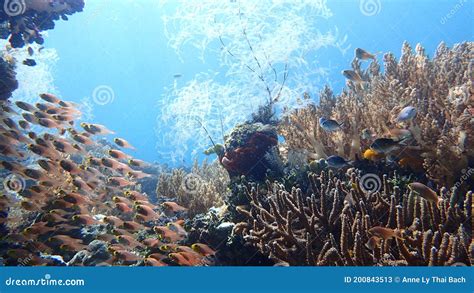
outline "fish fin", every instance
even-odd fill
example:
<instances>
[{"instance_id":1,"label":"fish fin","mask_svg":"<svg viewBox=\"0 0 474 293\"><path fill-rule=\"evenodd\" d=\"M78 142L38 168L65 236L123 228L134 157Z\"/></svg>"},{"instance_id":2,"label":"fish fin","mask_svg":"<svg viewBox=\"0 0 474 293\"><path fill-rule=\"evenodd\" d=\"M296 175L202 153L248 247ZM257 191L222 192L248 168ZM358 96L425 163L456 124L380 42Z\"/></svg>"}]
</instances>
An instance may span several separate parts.
<instances>
[{"instance_id":1,"label":"fish fin","mask_svg":"<svg viewBox=\"0 0 474 293\"><path fill-rule=\"evenodd\" d=\"M405 136L407 137L404 137L397 141L397 144L406 146L407 144L406 145L407 140L408 140L412 137L408 136Z\"/></svg>"},{"instance_id":2,"label":"fish fin","mask_svg":"<svg viewBox=\"0 0 474 293\"><path fill-rule=\"evenodd\" d=\"M445 202L445 199L440 197L438 197L438 200L436 204L439 210L440 209L441 211L441 205L444 200Z\"/></svg>"},{"instance_id":3,"label":"fish fin","mask_svg":"<svg viewBox=\"0 0 474 293\"><path fill-rule=\"evenodd\" d=\"M404 240L403 236L402 236L405 231L404 229L396 229L395 234L395 238L402 240Z\"/></svg>"}]
</instances>

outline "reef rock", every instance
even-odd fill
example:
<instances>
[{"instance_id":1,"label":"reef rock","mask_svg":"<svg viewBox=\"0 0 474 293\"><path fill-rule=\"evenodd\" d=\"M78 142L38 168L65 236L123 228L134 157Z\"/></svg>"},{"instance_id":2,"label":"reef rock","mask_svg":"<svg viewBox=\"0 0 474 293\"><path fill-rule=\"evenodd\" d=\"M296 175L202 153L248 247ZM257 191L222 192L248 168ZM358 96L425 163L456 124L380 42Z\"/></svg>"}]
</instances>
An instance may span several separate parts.
<instances>
[{"instance_id":1,"label":"reef rock","mask_svg":"<svg viewBox=\"0 0 474 293\"><path fill-rule=\"evenodd\" d=\"M14 70L14 65L11 64L5 61L4 59L0 58L0 100L6 100L10 98L12 94L12 92L18 88L18 82L16 79L16 73Z\"/></svg>"},{"instance_id":2,"label":"reef rock","mask_svg":"<svg viewBox=\"0 0 474 293\"><path fill-rule=\"evenodd\" d=\"M266 154L273 148L277 146L278 142L278 136L276 128L270 125L266 125L261 123L245 123L236 127L228 136L225 143L225 152L220 161L231 177L243 175L256 180L263 180L267 171L273 169L273 164Z\"/></svg>"}]
</instances>

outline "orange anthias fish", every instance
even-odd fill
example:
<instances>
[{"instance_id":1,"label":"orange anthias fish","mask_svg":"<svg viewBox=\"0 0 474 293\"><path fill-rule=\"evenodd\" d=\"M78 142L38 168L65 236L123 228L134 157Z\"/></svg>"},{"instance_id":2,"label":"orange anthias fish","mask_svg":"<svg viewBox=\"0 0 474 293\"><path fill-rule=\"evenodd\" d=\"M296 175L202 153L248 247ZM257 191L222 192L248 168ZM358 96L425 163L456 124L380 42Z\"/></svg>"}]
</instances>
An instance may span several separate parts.
<instances>
[{"instance_id":1,"label":"orange anthias fish","mask_svg":"<svg viewBox=\"0 0 474 293\"><path fill-rule=\"evenodd\" d=\"M123 148L135 149L135 147L133 147L130 143L125 140L121 138L115 138L114 141L117 145Z\"/></svg>"},{"instance_id":2,"label":"orange anthias fish","mask_svg":"<svg viewBox=\"0 0 474 293\"><path fill-rule=\"evenodd\" d=\"M183 239L183 236L180 235L176 232L171 230L167 227L163 226L156 226L152 229L159 235L160 238L171 242L174 243Z\"/></svg>"},{"instance_id":3,"label":"orange anthias fish","mask_svg":"<svg viewBox=\"0 0 474 293\"><path fill-rule=\"evenodd\" d=\"M432 202L438 205L443 201L443 198L439 197L436 192L427 186L421 183L417 182L413 182L408 185L409 189L413 191L418 195L430 202Z\"/></svg>"},{"instance_id":4,"label":"orange anthias fish","mask_svg":"<svg viewBox=\"0 0 474 293\"><path fill-rule=\"evenodd\" d=\"M137 212L146 218L151 219L149 220L154 220L159 218L159 215L150 207L146 205L136 205L135 208Z\"/></svg>"},{"instance_id":5,"label":"orange anthias fish","mask_svg":"<svg viewBox=\"0 0 474 293\"><path fill-rule=\"evenodd\" d=\"M106 128L105 126L97 124L87 123L84 122L80 124L88 133L95 135L103 135L114 134L114 132Z\"/></svg>"},{"instance_id":6,"label":"orange anthias fish","mask_svg":"<svg viewBox=\"0 0 474 293\"><path fill-rule=\"evenodd\" d=\"M162 262L163 261L158 260L154 258L148 257L149 258L145 258L144 261L145 266L167 266L167 264Z\"/></svg>"},{"instance_id":7,"label":"orange anthias fish","mask_svg":"<svg viewBox=\"0 0 474 293\"><path fill-rule=\"evenodd\" d=\"M396 238L403 240L402 233L401 231L397 229L393 229L380 226L371 227L368 231L370 234L381 238L387 240L387 239Z\"/></svg>"},{"instance_id":8,"label":"orange anthias fish","mask_svg":"<svg viewBox=\"0 0 474 293\"><path fill-rule=\"evenodd\" d=\"M204 256L207 256L214 255L216 252L210 248L210 247L205 244L200 243L196 243L192 245L191 248L198 253Z\"/></svg>"},{"instance_id":9,"label":"orange anthias fish","mask_svg":"<svg viewBox=\"0 0 474 293\"><path fill-rule=\"evenodd\" d=\"M175 213L185 211L187 211L187 208L183 207L178 204L174 202L167 201L162 203L162 206L168 210L173 212Z\"/></svg>"}]
</instances>

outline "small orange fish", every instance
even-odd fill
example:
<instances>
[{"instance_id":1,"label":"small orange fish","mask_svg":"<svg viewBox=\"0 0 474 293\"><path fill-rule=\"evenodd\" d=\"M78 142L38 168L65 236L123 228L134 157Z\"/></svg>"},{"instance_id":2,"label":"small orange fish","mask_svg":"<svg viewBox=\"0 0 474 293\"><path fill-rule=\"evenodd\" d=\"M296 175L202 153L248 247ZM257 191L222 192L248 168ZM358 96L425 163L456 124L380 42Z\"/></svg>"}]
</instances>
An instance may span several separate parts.
<instances>
[{"instance_id":1,"label":"small orange fish","mask_svg":"<svg viewBox=\"0 0 474 293\"><path fill-rule=\"evenodd\" d=\"M89 215L85 214L81 214L79 215L75 215L70 219L72 219L74 223L78 223L81 225L92 225L97 224L97 220L96 220L92 217Z\"/></svg>"},{"instance_id":2,"label":"small orange fish","mask_svg":"<svg viewBox=\"0 0 474 293\"><path fill-rule=\"evenodd\" d=\"M135 263L141 259L140 257L133 253L126 250L115 250L113 253L113 255L116 259L128 264L130 264Z\"/></svg>"},{"instance_id":3,"label":"small orange fish","mask_svg":"<svg viewBox=\"0 0 474 293\"><path fill-rule=\"evenodd\" d=\"M139 200L143 200L147 201L148 200L147 196L137 191L126 191L125 190L124 195L128 197L132 200L136 201Z\"/></svg>"},{"instance_id":4,"label":"small orange fish","mask_svg":"<svg viewBox=\"0 0 474 293\"><path fill-rule=\"evenodd\" d=\"M183 239L183 236L180 235L176 232L171 230L167 227L163 226L157 226L153 227L153 229L159 236L161 240L162 239L172 242L176 242L179 241Z\"/></svg>"},{"instance_id":5,"label":"small orange fish","mask_svg":"<svg viewBox=\"0 0 474 293\"><path fill-rule=\"evenodd\" d=\"M393 229L380 226L371 227L368 231L370 234L381 238L387 240L387 239L396 238L403 240L401 231L397 229Z\"/></svg>"},{"instance_id":6,"label":"small orange fish","mask_svg":"<svg viewBox=\"0 0 474 293\"><path fill-rule=\"evenodd\" d=\"M130 156L121 151L112 149L108 151L108 154L112 157L116 159L126 160L126 159L130 158Z\"/></svg>"},{"instance_id":7,"label":"small orange fish","mask_svg":"<svg viewBox=\"0 0 474 293\"><path fill-rule=\"evenodd\" d=\"M149 248L157 248L164 244L158 239L154 238L147 238L142 241L144 245L148 247Z\"/></svg>"},{"instance_id":8,"label":"small orange fish","mask_svg":"<svg viewBox=\"0 0 474 293\"><path fill-rule=\"evenodd\" d=\"M135 159L131 159L128 161L129 165L136 167L142 167L142 168L147 166L148 164L145 162L141 160Z\"/></svg>"},{"instance_id":9,"label":"small orange fish","mask_svg":"<svg viewBox=\"0 0 474 293\"><path fill-rule=\"evenodd\" d=\"M185 208L174 202L167 201L162 203L162 206L168 210L169 210L175 213L185 211L187 211L187 208Z\"/></svg>"},{"instance_id":10,"label":"small orange fish","mask_svg":"<svg viewBox=\"0 0 474 293\"><path fill-rule=\"evenodd\" d=\"M125 229L129 231L136 232L144 229L146 228L142 225L133 221L124 221L122 225L121 226Z\"/></svg>"},{"instance_id":11,"label":"small orange fish","mask_svg":"<svg viewBox=\"0 0 474 293\"><path fill-rule=\"evenodd\" d=\"M37 110L37 108L32 105L25 102L20 101L16 101L18 102L15 102L16 106L21 109L28 112L33 112Z\"/></svg>"},{"instance_id":12,"label":"small orange fish","mask_svg":"<svg viewBox=\"0 0 474 293\"><path fill-rule=\"evenodd\" d=\"M144 245L139 242L131 236L127 235L118 235L116 238L119 243L124 245L132 249L134 249L138 247L140 248L144 248Z\"/></svg>"},{"instance_id":13,"label":"small orange fish","mask_svg":"<svg viewBox=\"0 0 474 293\"><path fill-rule=\"evenodd\" d=\"M104 222L114 226L117 227L119 227L123 225L124 221L119 218L115 216L107 216L103 218L103 220Z\"/></svg>"},{"instance_id":14,"label":"small orange fish","mask_svg":"<svg viewBox=\"0 0 474 293\"><path fill-rule=\"evenodd\" d=\"M151 254L147 257L152 258L153 258L160 261L168 257L167 256L167 255L160 253L153 253Z\"/></svg>"},{"instance_id":15,"label":"small orange fish","mask_svg":"<svg viewBox=\"0 0 474 293\"><path fill-rule=\"evenodd\" d=\"M122 177L109 177L107 181L107 182L113 186L124 187L131 186L129 185L134 185L134 183L129 181L126 179Z\"/></svg>"},{"instance_id":16,"label":"small orange fish","mask_svg":"<svg viewBox=\"0 0 474 293\"><path fill-rule=\"evenodd\" d=\"M126 205L131 206L132 204L132 202L128 199L124 197L119 196L115 196L111 199L116 203L125 203Z\"/></svg>"},{"instance_id":17,"label":"small orange fish","mask_svg":"<svg viewBox=\"0 0 474 293\"><path fill-rule=\"evenodd\" d=\"M94 141L86 136L82 134L76 134L71 137L75 140L75 141L85 145L94 145Z\"/></svg>"},{"instance_id":18,"label":"small orange fish","mask_svg":"<svg viewBox=\"0 0 474 293\"><path fill-rule=\"evenodd\" d=\"M363 154L364 159L370 160L373 161L378 161L384 158L385 156L382 154L380 154L373 150L369 148Z\"/></svg>"},{"instance_id":19,"label":"small orange fish","mask_svg":"<svg viewBox=\"0 0 474 293\"><path fill-rule=\"evenodd\" d=\"M106 128L105 126L98 124L86 123L84 122L80 124L88 133L95 135L103 135L114 134L114 132Z\"/></svg>"},{"instance_id":20,"label":"small orange fish","mask_svg":"<svg viewBox=\"0 0 474 293\"><path fill-rule=\"evenodd\" d=\"M124 148L135 149L135 147L133 147L130 143L125 140L121 138L115 138L114 141L117 145Z\"/></svg>"},{"instance_id":21,"label":"small orange fish","mask_svg":"<svg viewBox=\"0 0 474 293\"><path fill-rule=\"evenodd\" d=\"M143 172L141 171L129 171L128 173L127 171L127 176L134 179L141 179L149 177L151 177L151 175Z\"/></svg>"},{"instance_id":22,"label":"small orange fish","mask_svg":"<svg viewBox=\"0 0 474 293\"><path fill-rule=\"evenodd\" d=\"M373 250L375 250L378 246L380 242L381 239L380 238L376 236L371 236L365 245L368 249Z\"/></svg>"},{"instance_id":23,"label":"small orange fish","mask_svg":"<svg viewBox=\"0 0 474 293\"><path fill-rule=\"evenodd\" d=\"M81 171L72 160L64 159L60 161L59 164L64 170L73 175L77 175L81 173Z\"/></svg>"},{"instance_id":24,"label":"small orange fish","mask_svg":"<svg viewBox=\"0 0 474 293\"><path fill-rule=\"evenodd\" d=\"M62 101L59 99L55 96L51 94L47 93L42 93L44 94L40 94L40 98L50 103L58 104Z\"/></svg>"},{"instance_id":25,"label":"small orange fish","mask_svg":"<svg viewBox=\"0 0 474 293\"><path fill-rule=\"evenodd\" d=\"M144 215L142 216L158 219L159 217L159 216L153 209L148 206L144 205L136 205L135 208L139 214Z\"/></svg>"},{"instance_id":26,"label":"small orange fish","mask_svg":"<svg viewBox=\"0 0 474 293\"><path fill-rule=\"evenodd\" d=\"M124 213L131 213L133 212L132 208L130 208L127 204L120 202L118 203L116 203L116 208L120 211Z\"/></svg>"},{"instance_id":27,"label":"small orange fish","mask_svg":"<svg viewBox=\"0 0 474 293\"><path fill-rule=\"evenodd\" d=\"M417 182L413 182L408 185L409 189L413 191L418 195L430 202L432 202L439 206L439 205L443 200L443 198L439 197L436 192L427 186L421 183Z\"/></svg>"},{"instance_id":28,"label":"small orange fish","mask_svg":"<svg viewBox=\"0 0 474 293\"><path fill-rule=\"evenodd\" d=\"M161 261L154 258L148 257L144 259L144 262L145 266L167 266L167 264Z\"/></svg>"},{"instance_id":29,"label":"small orange fish","mask_svg":"<svg viewBox=\"0 0 474 293\"><path fill-rule=\"evenodd\" d=\"M210 248L210 247L205 244L200 243L196 243L192 245L191 248L198 253L204 256L207 256L214 255L216 252Z\"/></svg>"},{"instance_id":30,"label":"small orange fish","mask_svg":"<svg viewBox=\"0 0 474 293\"><path fill-rule=\"evenodd\" d=\"M170 253L168 256L172 261L179 265L184 266L192 266L192 263L181 253Z\"/></svg>"}]
</instances>

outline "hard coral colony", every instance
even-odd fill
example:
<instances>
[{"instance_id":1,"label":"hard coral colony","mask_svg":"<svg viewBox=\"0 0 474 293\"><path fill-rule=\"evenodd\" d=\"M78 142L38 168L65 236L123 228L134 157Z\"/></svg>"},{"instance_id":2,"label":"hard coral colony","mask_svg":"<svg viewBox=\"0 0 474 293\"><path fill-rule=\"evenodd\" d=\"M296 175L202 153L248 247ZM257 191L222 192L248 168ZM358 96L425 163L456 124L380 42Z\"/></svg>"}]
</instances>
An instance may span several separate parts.
<instances>
[{"instance_id":1,"label":"hard coral colony","mask_svg":"<svg viewBox=\"0 0 474 293\"><path fill-rule=\"evenodd\" d=\"M209 164L196 162L192 169L169 169L138 160L127 154L124 149L134 147L123 138L115 138L112 143L98 137L115 134L102 125L86 122L76 125L82 113L73 102L65 101L51 94L40 94L41 102L8 101L17 84L12 63L1 60L0 115L0 175L4 181L0 205L0 255L4 265L28 266L34 265L105 266L112 265L143 266L271 265L288 266L423 266L472 265L474 258L472 211L474 154L474 92L472 70L473 43L456 44L451 50L441 43L431 61L418 44L414 53L405 42L399 62L391 53L384 56L385 71L381 72L376 56L360 48L356 49L351 69L342 71L347 80L345 91L336 97L328 86L321 92L319 105L311 104L309 95L305 93L305 106L290 112L279 120L272 118L273 99L259 110L250 121L237 125L225 138L222 145L215 145L205 152L218 154L215 162ZM13 47L20 47L33 42L42 43L41 31L54 27L53 21L83 9L84 4L81 0L55 1L46 2L26 1L26 12L19 16L0 15L0 22L8 24L7 33L0 31ZM367 70L362 70L362 62L370 62Z\"/></svg>"}]
</instances>

